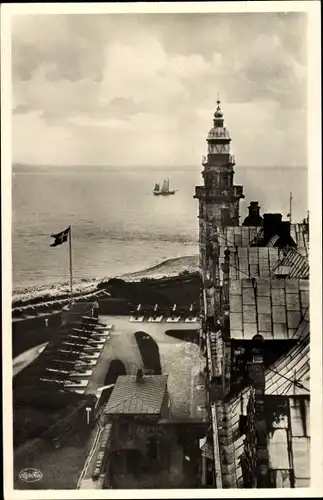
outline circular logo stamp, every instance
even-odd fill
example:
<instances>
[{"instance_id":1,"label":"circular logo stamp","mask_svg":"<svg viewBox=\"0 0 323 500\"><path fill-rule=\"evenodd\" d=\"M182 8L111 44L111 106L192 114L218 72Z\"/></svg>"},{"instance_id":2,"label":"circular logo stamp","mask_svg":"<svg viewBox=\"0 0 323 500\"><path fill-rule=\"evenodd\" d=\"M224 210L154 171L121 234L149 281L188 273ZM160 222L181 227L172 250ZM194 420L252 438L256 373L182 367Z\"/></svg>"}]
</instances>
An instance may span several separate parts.
<instances>
[{"instance_id":1,"label":"circular logo stamp","mask_svg":"<svg viewBox=\"0 0 323 500\"><path fill-rule=\"evenodd\" d=\"M33 468L27 468L20 471L19 476L19 477L22 481L30 483L35 482L41 480L43 476L42 472L37 469Z\"/></svg>"}]
</instances>

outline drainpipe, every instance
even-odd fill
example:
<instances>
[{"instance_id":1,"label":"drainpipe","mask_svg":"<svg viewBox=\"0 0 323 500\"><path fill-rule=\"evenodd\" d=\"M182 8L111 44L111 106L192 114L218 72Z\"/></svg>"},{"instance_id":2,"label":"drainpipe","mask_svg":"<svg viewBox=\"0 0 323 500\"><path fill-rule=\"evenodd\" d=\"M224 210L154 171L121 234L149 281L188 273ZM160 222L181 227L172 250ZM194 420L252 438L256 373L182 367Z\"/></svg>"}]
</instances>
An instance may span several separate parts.
<instances>
[{"instance_id":1,"label":"drainpipe","mask_svg":"<svg viewBox=\"0 0 323 500\"><path fill-rule=\"evenodd\" d=\"M249 378L255 394L255 404L254 425L256 437L256 445L257 475L256 479L257 483L257 488L269 488L269 457L267 440L268 432L264 405L265 403L265 379L264 356L264 339L260 334L253 337L252 360L248 364Z\"/></svg>"}]
</instances>

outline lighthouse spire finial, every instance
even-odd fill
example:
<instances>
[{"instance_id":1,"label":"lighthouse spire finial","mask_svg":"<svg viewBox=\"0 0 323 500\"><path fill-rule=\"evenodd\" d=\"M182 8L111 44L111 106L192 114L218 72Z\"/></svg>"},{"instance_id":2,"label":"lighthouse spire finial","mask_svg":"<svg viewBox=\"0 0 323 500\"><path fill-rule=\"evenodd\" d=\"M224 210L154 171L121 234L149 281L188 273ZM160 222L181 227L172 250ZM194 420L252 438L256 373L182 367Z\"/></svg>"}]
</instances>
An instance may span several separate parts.
<instances>
[{"instance_id":1,"label":"lighthouse spire finial","mask_svg":"<svg viewBox=\"0 0 323 500\"><path fill-rule=\"evenodd\" d=\"M223 127L223 113L220 106L221 102L220 99L219 94L218 92L218 97L216 103L217 101L217 106L216 110L214 114L214 118L213 123L214 121L214 126Z\"/></svg>"}]
</instances>

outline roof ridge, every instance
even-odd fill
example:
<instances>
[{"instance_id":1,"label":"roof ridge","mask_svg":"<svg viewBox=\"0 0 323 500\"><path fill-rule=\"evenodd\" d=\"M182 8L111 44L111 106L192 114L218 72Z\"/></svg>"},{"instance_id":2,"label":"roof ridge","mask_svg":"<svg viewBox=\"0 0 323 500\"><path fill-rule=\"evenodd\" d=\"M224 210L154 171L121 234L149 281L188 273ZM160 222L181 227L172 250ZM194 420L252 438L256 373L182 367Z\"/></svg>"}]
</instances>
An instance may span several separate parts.
<instances>
[{"instance_id":1,"label":"roof ridge","mask_svg":"<svg viewBox=\"0 0 323 500\"><path fill-rule=\"evenodd\" d=\"M138 400L139 400L143 407L148 408L154 409L150 404L146 402L140 397L135 394L136 395L132 395L131 398L132 398L136 397L137 399Z\"/></svg>"},{"instance_id":2,"label":"roof ridge","mask_svg":"<svg viewBox=\"0 0 323 500\"><path fill-rule=\"evenodd\" d=\"M120 400L116 402L116 403L112 405L112 404L110 405L110 400L107 402L105 407L109 406L111 407L109 408L114 408L118 406L120 404L124 403L128 400L134 396L132 395L130 396L125 397L125 399Z\"/></svg>"}]
</instances>

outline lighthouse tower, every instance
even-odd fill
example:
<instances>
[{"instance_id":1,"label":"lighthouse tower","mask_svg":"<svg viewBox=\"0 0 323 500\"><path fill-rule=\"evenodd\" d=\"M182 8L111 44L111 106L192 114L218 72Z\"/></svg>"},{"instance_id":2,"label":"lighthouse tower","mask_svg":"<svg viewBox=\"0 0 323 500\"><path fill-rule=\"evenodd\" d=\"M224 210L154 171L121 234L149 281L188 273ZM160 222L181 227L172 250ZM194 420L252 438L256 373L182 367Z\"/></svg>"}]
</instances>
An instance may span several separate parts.
<instances>
[{"instance_id":1,"label":"lighthouse tower","mask_svg":"<svg viewBox=\"0 0 323 500\"><path fill-rule=\"evenodd\" d=\"M217 103L217 108L214 114L213 122L213 126L210 130L207 137L207 156L203 156L202 163L204 168L202 172L204 180L204 186L197 186L195 196L199 201L200 249L201 254L211 240L216 227L235 226L239 225L239 200L244 197L243 192L243 187L234 185L234 172L235 158L230 152L230 147L231 139L228 131L224 125L223 113L220 106L221 102L218 98Z\"/></svg>"},{"instance_id":2,"label":"lighthouse tower","mask_svg":"<svg viewBox=\"0 0 323 500\"><path fill-rule=\"evenodd\" d=\"M221 227L239 225L239 202L243 196L243 187L234 185L234 171L235 159L230 150L231 139L228 131L224 125L223 113L220 106L221 102L218 98L213 120L213 126L210 130L207 137L207 156L203 156L202 164L204 168L202 174L204 181L204 185L196 187L195 198L199 199L199 263L202 281L201 286L202 326L201 339L205 336L205 325L213 323L220 300L218 296L220 292L219 273L219 244L217 229Z\"/></svg>"},{"instance_id":3,"label":"lighthouse tower","mask_svg":"<svg viewBox=\"0 0 323 500\"><path fill-rule=\"evenodd\" d=\"M217 103L217 108L214 114L213 125L207 136L207 156L203 156L202 162L204 169L202 173L204 180L204 187L198 187L196 191L196 196L200 201L200 207L202 214L205 209L216 227L231 226L235 226L239 225L239 199L244 198L242 186L233 186L235 158L230 152L230 145L231 139L228 131L224 125L223 113L220 107L220 101L218 98Z\"/></svg>"}]
</instances>

